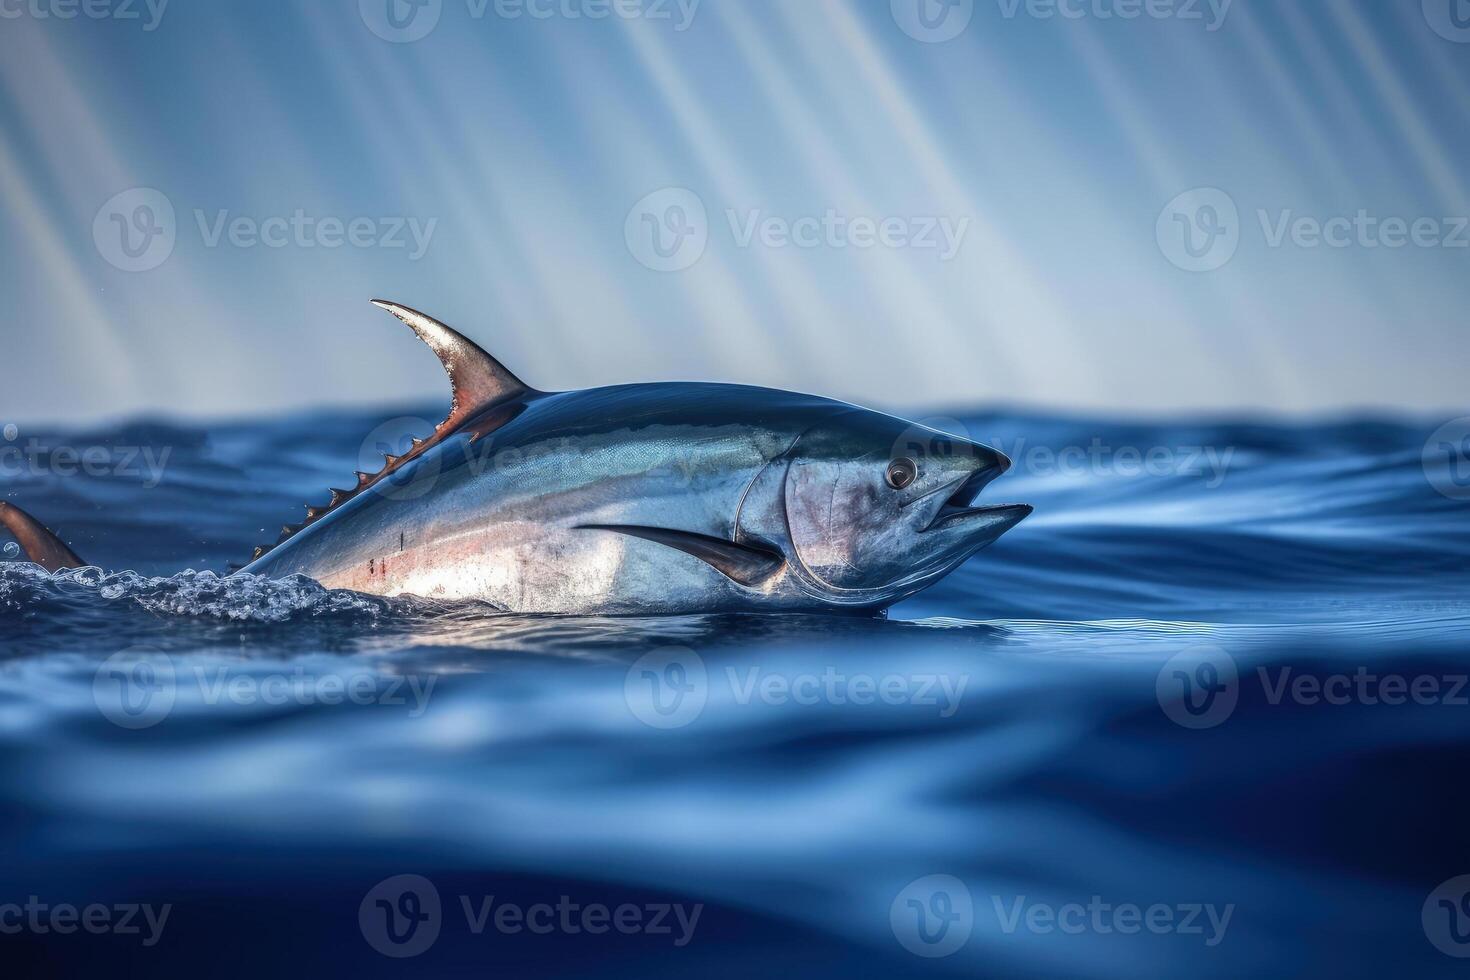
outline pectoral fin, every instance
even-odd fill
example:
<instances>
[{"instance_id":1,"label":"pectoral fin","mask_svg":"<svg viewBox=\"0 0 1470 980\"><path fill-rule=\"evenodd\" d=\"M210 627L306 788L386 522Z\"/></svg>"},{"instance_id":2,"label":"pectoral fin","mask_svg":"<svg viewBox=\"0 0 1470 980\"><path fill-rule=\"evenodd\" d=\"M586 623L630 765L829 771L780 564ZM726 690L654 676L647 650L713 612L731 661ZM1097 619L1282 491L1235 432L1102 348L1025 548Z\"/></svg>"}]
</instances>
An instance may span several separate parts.
<instances>
[{"instance_id":1,"label":"pectoral fin","mask_svg":"<svg viewBox=\"0 0 1470 980\"><path fill-rule=\"evenodd\" d=\"M774 552L735 543L724 539L688 532L643 526L607 525L582 525L580 529L610 531L650 541L676 549L703 561L738 584L753 588L780 571L785 560Z\"/></svg>"}]
</instances>

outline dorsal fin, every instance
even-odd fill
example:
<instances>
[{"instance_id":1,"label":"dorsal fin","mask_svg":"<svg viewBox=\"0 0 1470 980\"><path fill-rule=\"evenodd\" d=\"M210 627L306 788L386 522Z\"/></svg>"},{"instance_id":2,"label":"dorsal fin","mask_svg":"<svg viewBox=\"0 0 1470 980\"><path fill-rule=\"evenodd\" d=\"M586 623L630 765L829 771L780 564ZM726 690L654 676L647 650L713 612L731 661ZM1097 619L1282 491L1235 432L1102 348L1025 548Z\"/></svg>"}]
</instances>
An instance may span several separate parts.
<instances>
[{"instance_id":1,"label":"dorsal fin","mask_svg":"<svg viewBox=\"0 0 1470 980\"><path fill-rule=\"evenodd\" d=\"M0 502L0 522L17 540L29 560L52 573L62 569L84 567L86 563L53 533L23 510L7 502Z\"/></svg>"},{"instance_id":2,"label":"dorsal fin","mask_svg":"<svg viewBox=\"0 0 1470 980\"><path fill-rule=\"evenodd\" d=\"M304 524L284 526L279 540L275 544L258 547L251 561L257 560L304 528L312 524L398 469L473 422L468 428L472 440L483 437L514 417L522 407L510 404L526 396L538 394L477 345L446 325L416 310L389 301L374 299L373 304L386 310L409 326L438 356L450 380L452 392L450 413L428 439L414 438L410 451L401 456L385 455L385 466L376 473L356 472L357 484L352 490L331 489L331 502L323 506L308 505ZM496 412L489 411L497 406L505 406Z\"/></svg>"},{"instance_id":3,"label":"dorsal fin","mask_svg":"<svg viewBox=\"0 0 1470 980\"><path fill-rule=\"evenodd\" d=\"M410 327L438 355L451 382L452 400L450 415L435 430L441 433L453 432L469 419L493 405L532 393L531 389L480 347L443 323L418 311L389 301L374 299L373 304L391 313Z\"/></svg>"}]
</instances>

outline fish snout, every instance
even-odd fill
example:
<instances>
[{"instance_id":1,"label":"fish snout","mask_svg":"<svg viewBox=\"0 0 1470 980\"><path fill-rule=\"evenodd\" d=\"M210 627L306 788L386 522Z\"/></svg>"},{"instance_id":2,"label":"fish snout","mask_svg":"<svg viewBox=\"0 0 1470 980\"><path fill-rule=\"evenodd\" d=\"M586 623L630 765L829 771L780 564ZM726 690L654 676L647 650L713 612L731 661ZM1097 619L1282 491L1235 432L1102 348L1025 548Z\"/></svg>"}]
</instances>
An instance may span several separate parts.
<instances>
[{"instance_id":1,"label":"fish snout","mask_svg":"<svg viewBox=\"0 0 1470 980\"><path fill-rule=\"evenodd\" d=\"M952 489L936 509L924 531L944 529L974 533L992 540L1016 525L1033 511L1032 506L1023 504L977 505L978 498L989 484L1012 468L1012 460L1004 452L973 443L967 460L969 473L958 478Z\"/></svg>"}]
</instances>

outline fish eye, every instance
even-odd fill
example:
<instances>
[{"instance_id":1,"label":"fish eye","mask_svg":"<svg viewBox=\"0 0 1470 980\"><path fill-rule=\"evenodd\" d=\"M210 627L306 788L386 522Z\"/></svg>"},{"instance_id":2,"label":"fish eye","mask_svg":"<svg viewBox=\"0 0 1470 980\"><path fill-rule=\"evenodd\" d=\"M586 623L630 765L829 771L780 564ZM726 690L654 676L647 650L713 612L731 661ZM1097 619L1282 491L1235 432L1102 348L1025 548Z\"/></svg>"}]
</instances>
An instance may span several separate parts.
<instances>
[{"instance_id":1,"label":"fish eye","mask_svg":"<svg viewBox=\"0 0 1470 980\"><path fill-rule=\"evenodd\" d=\"M906 457L900 457L891 461L888 465L885 476L887 484L893 489L902 490L914 482L918 475L918 465L913 459Z\"/></svg>"}]
</instances>

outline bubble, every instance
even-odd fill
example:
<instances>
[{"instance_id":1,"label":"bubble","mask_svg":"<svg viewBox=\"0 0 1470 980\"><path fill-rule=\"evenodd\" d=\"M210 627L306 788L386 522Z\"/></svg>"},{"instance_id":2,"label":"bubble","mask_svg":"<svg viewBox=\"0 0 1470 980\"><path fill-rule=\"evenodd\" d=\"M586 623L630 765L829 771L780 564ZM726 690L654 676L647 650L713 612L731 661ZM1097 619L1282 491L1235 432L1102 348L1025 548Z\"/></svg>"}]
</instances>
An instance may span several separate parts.
<instances>
[{"instance_id":1,"label":"bubble","mask_svg":"<svg viewBox=\"0 0 1470 980\"><path fill-rule=\"evenodd\" d=\"M10 441L14 441L18 436L18 427L13 423L9 423L4 426L3 432L5 440Z\"/></svg>"},{"instance_id":2,"label":"bubble","mask_svg":"<svg viewBox=\"0 0 1470 980\"><path fill-rule=\"evenodd\" d=\"M16 542L7 542L4 546L3 551L6 559L14 559L19 556L21 548Z\"/></svg>"}]
</instances>

